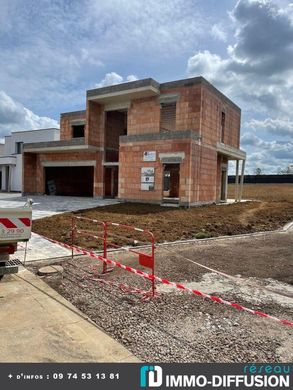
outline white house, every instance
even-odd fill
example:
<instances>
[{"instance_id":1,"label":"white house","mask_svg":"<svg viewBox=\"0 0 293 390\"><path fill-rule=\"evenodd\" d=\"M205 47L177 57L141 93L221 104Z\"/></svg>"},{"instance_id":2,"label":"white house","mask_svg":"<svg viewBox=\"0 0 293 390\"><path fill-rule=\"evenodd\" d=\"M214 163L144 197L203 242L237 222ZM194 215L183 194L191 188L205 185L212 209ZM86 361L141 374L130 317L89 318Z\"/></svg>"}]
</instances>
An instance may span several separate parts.
<instances>
[{"instance_id":1,"label":"white house","mask_svg":"<svg viewBox=\"0 0 293 390\"><path fill-rule=\"evenodd\" d=\"M4 145L0 146L0 189L3 191L22 191L22 151L24 143L30 143L52 141L56 141L60 140L60 130L56 128L47 128L49 129L44 129L25 131L12 132L10 136L5 136L5 141Z\"/></svg>"}]
</instances>

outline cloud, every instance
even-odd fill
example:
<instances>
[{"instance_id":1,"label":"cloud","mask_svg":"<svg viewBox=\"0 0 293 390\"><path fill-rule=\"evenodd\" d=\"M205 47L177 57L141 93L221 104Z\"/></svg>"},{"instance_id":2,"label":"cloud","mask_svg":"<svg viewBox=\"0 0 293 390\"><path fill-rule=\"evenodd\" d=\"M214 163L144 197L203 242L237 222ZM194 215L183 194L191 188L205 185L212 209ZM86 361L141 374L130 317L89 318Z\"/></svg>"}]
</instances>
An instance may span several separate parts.
<instances>
[{"instance_id":1,"label":"cloud","mask_svg":"<svg viewBox=\"0 0 293 390\"><path fill-rule=\"evenodd\" d=\"M97 88L113 85L118 84L125 82L128 82L137 80L138 78L134 75L128 75L125 80L124 78L115 72L109 72L111 73L107 73L103 79L98 83L93 86Z\"/></svg>"},{"instance_id":2,"label":"cloud","mask_svg":"<svg viewBox=\"0 0 293 390\"><path fill-rule=\"evenodd\" d=\"M211 33L212 37L221 41L226 42L227 40L227 34L224 29L222 25L220 24L215 24L212 26Z\"/></svg>"},{"instance_id":3,"label":"cloud","mask_svg":"<svg viewBox=\"0 0 293 390\"><path fill-rule=\"evenodd\" d=\"M201 74L207 78L226 93L241 106L259 112L271 111L273 116L283 114L289 117L293 110L292 92L293 84L293 70L292 66L293 60L293 24L289 15L269 1L255 0L239 0L231 13L235 28L235 44L227 47L227 57L225 58L209 51L199 51L189 58L187 66L187 74L191 76Z\"/></svg>"},{"instance_id":4,"label":"cloud","mask_svg":"<svg viewBox=\"0 0 293 390\"><path fill-rule=\"evenodd\" d=\"M41 117L34 113L30 110L25 107L20 103L14 100L3 91L0 90L0 138L2 138L6 135L10 134L11 131L22 131L43 128L59 128L59 125L57 121L48 117Z\"/></svg>"},{"instance_id":5,"label":"cloud","mask_svg":"<svg viewBox=\"0 0 293 390\"><path fill-rule=\"evenodd\" d=\"M84 104L84 91L93 84L97 76L105 72L105 66L112 66L117 63L121 66L127 66L130 73L134 72L133 67L144 58L154 63L160 58L181 58L182 54L190 52L190 47L194 47L198 37L204 34L203 21L194 0L169 0L168 2L132 0L110 0L106 1L88 0L56 1L46 0L39 2L33 0L2 0L0 4L0 39L0 86L9 94L36 110L46 109L53 110L58 105L61 110L73 108L65 106L71 101L80 106Z\"/></svg>"},{"instance_id":6,"label":"cloud","mask_svg":"<svg viewBox=\"0 0 293 390\"><path fill-rule=\"evenodd\" d=\"M277 73L292 69L293 55L292 46L293 26L289 16L283 12L270 1L264 1L246 0L238 2L231 15L240 26L236 32L236 37L237 41L234 46L229 47L230 54L235 61L241 61L245 70L251 69L255 72L259 71L263 76L264 72L268 77Z\"/></svg>"},{"instance_id":7,"label":"cloud","mask_svg":"<svg viewBox=\"0 0 293 390\"><path fill-rule=\"evenodd\" d=\"M265 118L267 119L261 120L251 119L250 121L245 123L245 127L250 128L254 130L264 130L274 135L281 136L289 136L293 137L293 121L286 119L276 118L278 119Z\"/></svg>"},{"instance_id":8,"label":"cloud","mask_svg":"<svg viewBox=\"0 0 293 390\"><path fill-rule=\"evenodd\" d=\"M89 0L86 7L84 23L91 27L94 35L99 41L103 41L103 46L107 51L104 55L109 55L108 47L111 49L111 55L115 52L124 53L139 53L144 54L148 53L153 55L155 51L159 50L160 54L173 55L179 55L190 50L191 45L194 45L194 40L205 33L204 26L204 22L194 0L170 0L166 2L154 0L143 1L139 0L109 0L106 2L98 2L95 0Z\"/></svg>"},{"instance_id":9,"label":"cloud","mask_svg":"<svg viewBox=\"0 0 293 390\"><path fill-rule=\"evenodd\" d=\"M227 46L226 57L206 50L197 52L187 60L187 76L195 76L202 75L214 84L240 106L246 120L244 124L244 133L241 139L241 145L246 149L248 158L247 163L248 170L251 174L257 165L262 167L267 172L275 172L280 163L285 164L292 162L293 154L292 138L293 130L293 100L292 96L293 86L293 20L292 7L284 2L280 2L278 8L272 1L264 0L239 0L230 14L231 19L235 29L234 43ZM283 139L282 141L270 140L272 136ZM214 34L218 34L215 27Z\"/></svg>"},{"instance_id":10,"label":"cloud","mask_svg":"<svg viewBox=\"0 0 293 390\"><path fill-rule=\"evenodd\" d=\"M241 138L241 144L250 151L247 156L247 173L253 173L255 168L258 167L262 168L266 173L277 173L280 167L284 168L293 162L293 141L266 141L252 133L246 132Z\"/></svg>"}]
</instances>

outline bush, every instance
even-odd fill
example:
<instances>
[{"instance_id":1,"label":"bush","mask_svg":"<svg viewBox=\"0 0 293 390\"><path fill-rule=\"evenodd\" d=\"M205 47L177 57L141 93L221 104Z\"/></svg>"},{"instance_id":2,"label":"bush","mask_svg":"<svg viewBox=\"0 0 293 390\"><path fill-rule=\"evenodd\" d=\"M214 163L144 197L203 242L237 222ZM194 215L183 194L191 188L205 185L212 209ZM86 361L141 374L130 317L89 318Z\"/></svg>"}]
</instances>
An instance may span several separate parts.
<instances>
[{"instance_id":1,"label":"bush","mask_svg":"<svg viewBox=\"0 0 293 390\"><path fill-rule=\"evenodd\" d=\"M206 232L198 232L197 234L196 232L195 238L197 239L201 239L213 237L212 236L210 233Z\"/></svg>"}]
</instances>

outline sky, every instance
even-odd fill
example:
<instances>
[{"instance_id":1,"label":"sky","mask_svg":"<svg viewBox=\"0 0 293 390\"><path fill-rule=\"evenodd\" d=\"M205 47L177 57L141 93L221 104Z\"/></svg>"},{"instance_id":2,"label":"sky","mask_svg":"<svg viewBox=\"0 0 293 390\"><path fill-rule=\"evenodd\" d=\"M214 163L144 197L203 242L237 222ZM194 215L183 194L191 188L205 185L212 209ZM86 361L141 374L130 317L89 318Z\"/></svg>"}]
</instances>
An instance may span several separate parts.
<instances>
[{"instance_id":1,"label":"sky","mask_svg":"<svg viewBox=\"0 0 293 390\"><path fill-rule=\"evenodd\" d=\"M161 82L202 75L242 108L241 137L241 148L247 152L247 173L253 173L256 168L261 168L263 173L275 173L293 163L293 2L289 0L160 0L0 0L0 140L12 131L26 130L59 126L59 116L61 112L85 109L86 89L149 77Z\"/></svg>"}]
</instances>

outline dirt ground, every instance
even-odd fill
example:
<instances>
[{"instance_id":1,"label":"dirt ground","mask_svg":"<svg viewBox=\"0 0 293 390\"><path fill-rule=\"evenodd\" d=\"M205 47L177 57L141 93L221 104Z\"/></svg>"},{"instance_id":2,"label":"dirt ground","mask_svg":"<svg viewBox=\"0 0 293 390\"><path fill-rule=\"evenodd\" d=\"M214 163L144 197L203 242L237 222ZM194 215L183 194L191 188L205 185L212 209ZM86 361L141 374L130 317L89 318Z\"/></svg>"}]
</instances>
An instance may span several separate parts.
<instances>
[{"instance_id":1,"label":"dirt ground","mask_svg":"<svg viewBox=\"0 0 293 390\"><path fill-rule=\"evenodd\" d=\"M98 262L92 259L78 256L71 260L61 260L64 270L63 274L44 278L48 283L87 315L109 334L122 343L142 361L165 362L285 362L293 360L293 328L273 321L244 312L161 285L157 285L158 297L148 302L142 302L140 295L129 293L105 282L120 283L146 290L150 289L150 282L137 276L117 268L102 278L96 274L88 267ZM193 244L184 244L158 247L156 257L156 275L166 278L243 305L283 319L293 320L293 277L292 273L293 255L293 232L282 232L253 237L245 237L204 241L197 241ZM114 253L114 258L133 267L138 267L137 258L126 254ZM233 280L202 268L187 260L185 257L235 277ZM38 266L34 265L32 269L36 272ZM99 264L97 271L102 270Z\"/></svg>"},{"instance_id":2,"label":"dirt ground","mask_svg":"<svg viewBox=\"0 0 293 390\"><path fill-rule=\"evenodd\" d=\"M251 202L237 204L200 206L188 209L178 208L167 208L155 205L126 203L92 209L74 213L79 215L103 221L108 221L127 224L150 230L154 233L157 242L171 241L198 238L215 237L225 235L231 235L278 229L288 222L293 220L293 184L264 185L256 184L244 185L243 198L256 200ZM71 213L68 213L42 219L33 222L33 231L46 236L63 242L70 243ZM117 231L113 229L111 237L113 244L122 245L134 245L134 238L144 242L146 238L139 236L128 233L126 239L117 236ZM88 237L78 237L75 243L81 246L89 248L101 248L101 243ZM96 233L102 230L85 221L77 223L79 228L88 230ZM234 197L234 186L230 185L228 197Z\"/></svg>"}]
</instances>

